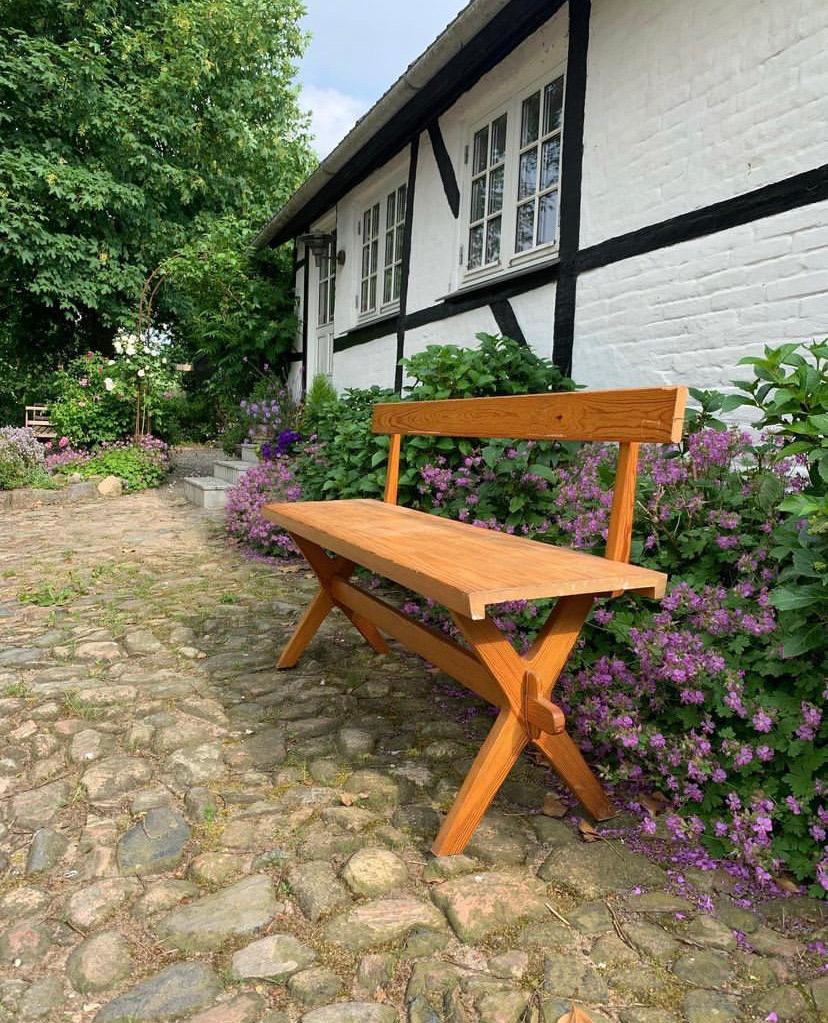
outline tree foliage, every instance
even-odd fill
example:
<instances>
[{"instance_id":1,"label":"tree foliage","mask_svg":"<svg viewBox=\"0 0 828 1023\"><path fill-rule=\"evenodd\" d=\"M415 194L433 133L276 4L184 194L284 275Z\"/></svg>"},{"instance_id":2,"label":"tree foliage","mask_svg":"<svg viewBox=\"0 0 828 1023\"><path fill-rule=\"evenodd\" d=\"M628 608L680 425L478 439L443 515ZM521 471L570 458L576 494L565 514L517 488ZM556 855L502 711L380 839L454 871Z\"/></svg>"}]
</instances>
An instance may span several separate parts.
<instances>
[{"instance_id":1,"label":"tree foliage","mask_svg":"<svg viewBox=\"0 0 828 1023\"><path fill-rule=\"evenodd\" d=\"M284 201L310 167L304 120L297 106L293 75L305 42L297 23L303 9L298 0L26 0L0 0L0 316L5 325L0 340L0 360L35 344L39 354L107 347L117 325L131 325L143 281L158 265L175 256L200 266L208 280L233 259L236 291L225 300L236 303L239 291L261 274L250 264L246 246L255 228ZM192 264L177 294L159 294L159 309L168 317L198 321ZM245 293L241 303L255 320L263 303ZM279 325L268 312L271 335Z\"/></svg>"}]
</instances>

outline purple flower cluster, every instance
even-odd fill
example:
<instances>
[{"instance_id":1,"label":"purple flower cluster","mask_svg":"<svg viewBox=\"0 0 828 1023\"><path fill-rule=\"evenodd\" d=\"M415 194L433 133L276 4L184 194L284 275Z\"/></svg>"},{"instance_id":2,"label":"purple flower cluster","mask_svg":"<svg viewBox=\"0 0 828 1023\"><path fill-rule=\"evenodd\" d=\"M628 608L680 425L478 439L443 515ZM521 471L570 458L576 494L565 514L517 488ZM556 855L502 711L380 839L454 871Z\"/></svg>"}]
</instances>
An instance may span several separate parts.
<instances>
[{"instance_id":1,"label":"purple flower cluster","mask_svg":"<svg viewBox=\"0 0 828 1023\"><path fill-rule=\"evenodd\" d=\"M288 453L301 439L301 435L297 431L291 430L283 430L278 435L275 441L271 442L265 442L261 448L261 457L266 460L273 460Z\"/></svg>"},{"instance_id":2,"label":"purple flower cluster","mask_svg":"<svg viewBox=\"0 0 828 1023\"><path fill-rule=\"evenodd\" d=\"M815 700L800 700L795 713L777 696L774 674L780 656L776 618L769 592L777 576L767 538L777 521L757 497L764 473L777 476L787 494L800 487L795 459L760 461L759 447L745 431L704 429L687 437L686 448L645 447L641 464L637 534L644 552L638 559L670 573L673 584L658 608L622 600L595 609L591 640L580 647L555 693L581 746L610 778L635 788L662 787L677 811L667 818L667 829L679 843L692 839L738 860L761 884L780 871L786 851L804 834L818 846L826 837L819 792L791 791L787 766L791 741L815 747L825 724ZM456 468L441 456L421 468L419 490L424 506L485 528L529 533L551 542L599 550L606 538L613 493L609 485L616 452L608 445L584 445L573 461L558 466L554 485L532 471L532 451L508 447L495 467L476 450ZM528 646L545 615L533 604L497 608L495 621L520 649ZM522 495L518 524L492 494ZM816 878L826 880L828 850L823 849L816 867ZM440 609L421 606L421 616L432 623L441 621Z\"/></svg>"},{"instance_id":3,"label":"purple flower cluster","mask_svg":"<svg viewBox=\"0 0 828 1023\"><path fill-rule=\"evenodd\" d=\"M784 662L771 592L778 574L771 537L780 513L761 496L767 492L792 493L802 486L797 459L780 459L767 439L754 440L744 431L703 429L688 436L684 447L642 448L633 558L671 575L671 588L658 606L626 596L598 606L553 697L567 713L569 729L609 783L625 787L629 796L659 789L670 803L664 822L674 863L706 867L723 862L744 882L766 884L786 866L828 887L826 791L807 774L797 777L794 764L813 762L827 731L813 674L797 672ZM609 445L585 444L573 455L556 458L545 444L496 442L453 458L434 448L417 469L415 502L423 509L490 529L516 533L571 547L600 551L607 538L616 450ZM313 439L300 446L295 439L267 446L265 462L249 471L229 494L227 527L240 544L259 555L281 557L292 551L289 539L260 515L265 501L299 499L302 491L295 470L324 472L333 455ZM493 609L493 621L523 651L530 645L549 610L548 604L520 601ZM454 627L441 607L411 597L404 609L451 635ZM446 688L446 706L469 707ZM641 831L656 832L655 822L645 814Z\"/></svg>"},{"instance_id":4,"label":"purple flower cluster","mask_svg":"<svg viewBox=\"0 0 828 1023\"><path fill-rule=\"evenodd\" d=\"M248 437L252 440L263 435L273 437L288 432L294 431L301 417L301 408L295 401L288 388L281 384L269 383L267 393L264 397L240 402L240 413L247 430Z\"/></svg>"},{"instance_id":5,"label":"purple flower cluster","mask_svg":"<svg viewBox=\"0 0 828 1023\"><path fill-rule=\"evenodd\" d=\"M292 539L275 524L266 519L262 513L262 508L266 503L280 501L296 501L301 499L301 486L297 481L290 461L286 456L279 455L250 467L227 493L226 518L228 532L246 552L280 559L297 553Z\"/></svg>"}]
</instances>

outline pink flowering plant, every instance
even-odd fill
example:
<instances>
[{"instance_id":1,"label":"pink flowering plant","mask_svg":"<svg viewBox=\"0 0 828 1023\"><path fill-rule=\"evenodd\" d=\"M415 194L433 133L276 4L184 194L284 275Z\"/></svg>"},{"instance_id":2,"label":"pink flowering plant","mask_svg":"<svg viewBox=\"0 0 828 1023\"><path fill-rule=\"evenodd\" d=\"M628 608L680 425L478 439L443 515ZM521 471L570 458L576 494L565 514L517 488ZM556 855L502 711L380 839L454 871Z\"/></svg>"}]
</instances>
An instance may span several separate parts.
<instances>
[{"instance_id":1,"label":"pink flowering plant","mask_svg":"<svg viewBox=\"0 0 828 1023\"><path fill-rule=\"evenodd\" d=\"M301 499L302 494L290 457L280 454L271 459L265 460L247 470L228 492L226 508L226 522L229 535L240 548L250 555L266 558L278 558L296 554L295 546L288 535L263 516L262 509L264 504L275 501L295 501Z\"/></svg>"},{"instance_id":2,"label":"pink flowering plant","mask_svg":"<svg viewBox=\"0 0 828 1023\"><path fill-rule=\"evenodd\" d=\"M62 471L75 471L84 477L104 477L112 475L122 480L127 491L133 492L158 486L166 479L171 467L170 448L162 439L147 434L141 437L138 442L126 441L105 442L91 451L85 459L68 466L62 467Z\"/></svg>"},{"instance_id":3,"label":"pink flowering plant","mask_svg":"<svg viewBox=\"0 0 828 1023\"><path fill-rule=\"evenodd\" d=\"M604 779L635 802L659 790L670 809L658 822L640 801L643 834L666 833L686 863L706 864L724 858L741 877L768 884L785 871L819 891L828 887L825 698L828 648L824 601L806 604L809 643L789 650L796 601L778 595L791 589L789 573L803 570L808 587L825 579L824 531L799 502L817 492L812 451L791 446L791 434L769 420L760 434L727 424L720 418L734 402L719 394L697 391L682 444L642 448L632 559L670 574L669 594L659 603L629 595L598 604L554 697L566 711L570 730ZM599 553L606 543L617 449L609 445L408 438L404 443L399 499L405 504L488 528ZM387 440L369 432L372 403L394 397L375 388L332 400L303 423L304 440L295 451L249 473L231 501L231 532L254 550L268 554L286 552L290 543L259 515L262 502L277 499L379 496L382 492ZM543 375L543 366L503 358L507 371L525 376L503 381L484 364L479 378L466 363L482 362L474 349L418 356L410 398L467 396L549 389L566 383ZM496 608L493 618L520 649L531 643L549 608L542 602L517 602ZM449 632L452 625L441 607L407 596L406 610ZM821 411L808 407L809 429L825 432ZM804 360L815 368L825 387L824 366L806 351Z\"/></svg>"},{"instance_id":4,"label":"pink flowering plant","mask_svg":"<svg viewBox=\"0 0 828 1023\"><path fill-rule=\"evenodd\" d=\"M89 459L90 453L82 449L73 447L68 437L63 436L55 440L50 440L44 443L43 447L46 469L51 472L68 473L75 471L76 467Z\"/></svg>"},{"instance_id":5,"label":"pink flowering plant","mask_svg":"<svg viewBox=\"0 0 828 1023\"><path fill-rule=\"evenodd\" d=\"M633 556L635 561L670 573L672 586L660 606L631 596L604 603L594 611L586 637L555 692L575 735L607 780L623 784L628 792L662 790L677 811L666 818L675 839L701 841L715 856L735 859L763 882L788 869L798 878L825 881L826 792L818 779L826 760L823 716L825 645L797 658L785 657L771 596L781 570L772 552L774 533L786 519L781 505L805 486L799 456L784 453L775 437L754 438L743 429L707 425L703 408L680 447L643 449ZM545 445L515 444L493 454L491 445L471 451L456 470L439 457L420 469L420 507L484 526L600 553L606 541L616 452L611 446L588 444L553 468ZM546 615L535 603L498 608L495 621L524 649ZM420 605L424 620L442 620L440 608ZM642 828L654 831L657 823L645 813Z\"/></svg>"}]
</instances>

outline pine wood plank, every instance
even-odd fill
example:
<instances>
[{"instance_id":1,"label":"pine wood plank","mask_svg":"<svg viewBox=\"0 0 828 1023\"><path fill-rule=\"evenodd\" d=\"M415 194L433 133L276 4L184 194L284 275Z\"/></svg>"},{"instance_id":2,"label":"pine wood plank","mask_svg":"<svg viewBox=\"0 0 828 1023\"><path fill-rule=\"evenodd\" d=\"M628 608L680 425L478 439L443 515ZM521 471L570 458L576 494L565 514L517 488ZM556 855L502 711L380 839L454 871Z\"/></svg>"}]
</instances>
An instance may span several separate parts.
<instances>
[{"instance_id":1,"label":"pine wood plank","mask_svg":"<svg viewBox=\"0 0 828 1023\"><path fill-rule=\"evenodd\" d=\"M628 561L630 556L631 538L633 523L639 444L634 442L628 442L620 445L614 488L605 557L617 561Z\"/></svg>"},{"instance_id":2,"label":"pine wood plank","mask_svg":"<svg viewBox=\"0 0 828 1023\"><path fill-rule=\"evenodd\" d=\"M397 498L399 477L401 446L401 434L391 434L389 441L389 448L384 495L384 501L391 504L396 504Z\"/></svg>"},{"instance_id":3,"label":"pine wood plank","mask_svg":"<svg viewBox=\"0 0 828 1023\"><path fill-rule=\"evenodd\" d=\"M606 820L614 816L615 810L571 737L565 731L557 734L542 734L533 740L558 774L588 812L598 821Z\"/></svg>"},{"instance_id":4,"label":"pine wood plank","mask_svg":"<svg viewBox=\"0 0 828 1023\"><path fill-rule=\"evenodd\" d=\"M681 438L687 389L683 387L648 388L527 395L378 404L374 406L372 428L375 433L412 434L478 438L513 438L544 440L675 442Z\"/></svg>"},{"instance_id":5,"label":"pine wood plank","mask_svg":"<svg viewBox=\"0 0 828 1023\"><path fill-rule=\"evenodd\" d=\"M480 821L526 745L527 737L523 722L509 710L502 710L476 757L432 845L432 852L436 855L461 854Z\"/></svg>"},{"instance_id":6,"label":"pine wood plank","mask_svg":"<svg viewBox=\"0 0 828 1023\"><path fill-rule=\"evenodd\" d=\"M278 669L288 669L294 667L318 629L333 607L333 602L326 589L321 588L307 607L294 632L281 654L277 663Z\"/></svg>"},{"instance_id":7,"label":"pine wood plank","mask_svg":"<svg viewBox=\"0 0 828 1023\"><path fill-rule=\"evenodd\" d=\"M411 619L389 604L342 579L336 579L332 581L331 591L337 605L347 607L372 621L385 632L484 699L496 706L504 707L509 705L500 688L491 675L470 653L436 630Z\"/></svg>"},{"instance_id":8,"label":"pine wood plank","mask_svg":"<svg viewBox=\"0 0 828 1023\"><path fill-rule=\"evenodd\" d=\"M373 500L347 500L343 501L268 504L263 509L265 516L295 535L361 565L476 621L484 618L486 606L510 600L630 591L661 597L666 589L666 574L486 529Z\"/></svg>"}]
</instances>

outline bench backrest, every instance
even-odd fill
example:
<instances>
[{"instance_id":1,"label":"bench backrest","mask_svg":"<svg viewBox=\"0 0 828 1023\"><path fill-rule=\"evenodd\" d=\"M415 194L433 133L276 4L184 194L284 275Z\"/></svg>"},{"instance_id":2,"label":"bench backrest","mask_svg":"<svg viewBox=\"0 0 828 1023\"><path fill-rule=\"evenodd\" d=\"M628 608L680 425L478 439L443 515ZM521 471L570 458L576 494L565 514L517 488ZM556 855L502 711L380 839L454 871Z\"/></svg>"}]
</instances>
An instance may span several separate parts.
<instances>
[{"instance_id":1,"label":"bench backrest","mask_svg":"<svg viewBox=\"0 0 828 1023\"><path fill-rule=\"evenodd\" d=\"M644 442L669 443L681 440L687 393L685 386L645 388L377 404L373 409L372 431L391 436L384 500L396 504L398 484L401 436L424 435L472 438L511 438L525 440L565 440L619 442L620 446L607 546L605 556L613 560L629 561L639 443Z\"/></svg>"}]
</instances>

